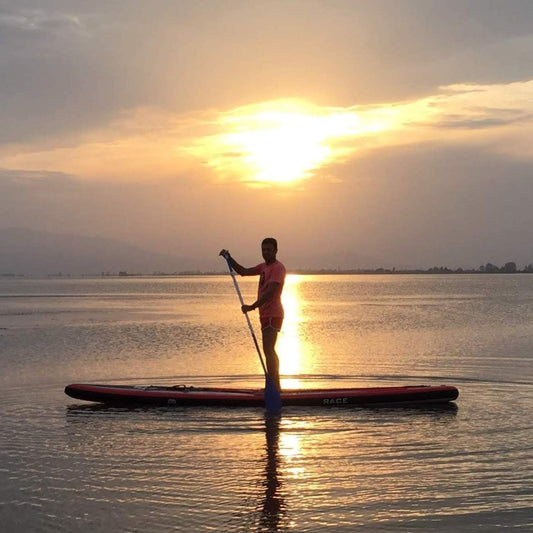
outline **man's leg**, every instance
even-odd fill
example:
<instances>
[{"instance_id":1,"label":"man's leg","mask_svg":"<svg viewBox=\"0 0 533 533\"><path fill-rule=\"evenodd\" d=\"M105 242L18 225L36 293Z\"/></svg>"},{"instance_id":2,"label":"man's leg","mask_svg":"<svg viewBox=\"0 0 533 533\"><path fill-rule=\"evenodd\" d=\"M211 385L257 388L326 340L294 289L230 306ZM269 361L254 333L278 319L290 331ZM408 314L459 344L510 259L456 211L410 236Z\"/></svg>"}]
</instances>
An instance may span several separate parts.
<instances>
[{"instance_id":1,"label":"man's leg","mask_svg":"<svg viewBox=\"0 0 533 533\"><path fill-rule=\"evenodd\" d=\"M265 356L268 375L279 390L281 391L279 372L279 359L275 350L275 346L277 339L278 332L272 327L266 327L262 332L263 349Z\"/></svg>"}]
</instances>

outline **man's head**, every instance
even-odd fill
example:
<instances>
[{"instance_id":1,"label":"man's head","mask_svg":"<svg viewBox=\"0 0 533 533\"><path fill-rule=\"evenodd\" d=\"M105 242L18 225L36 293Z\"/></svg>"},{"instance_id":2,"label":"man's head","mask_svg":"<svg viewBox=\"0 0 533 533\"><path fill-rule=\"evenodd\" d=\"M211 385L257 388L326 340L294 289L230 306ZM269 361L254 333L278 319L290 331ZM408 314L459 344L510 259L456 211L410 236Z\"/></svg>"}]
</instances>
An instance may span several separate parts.
<instances>
[{"instance_id":1,"label":"man's head","mask_svg":"<svg viewBox=\"0 0 533 533\"><path fill-rule=\"evenodd\" d=\"M263 240L261 244L262 254L263 258L267 264L273 263L276 259L276 255L278 250L276 238L268 237Z\"/></svg>"}]
</instances>

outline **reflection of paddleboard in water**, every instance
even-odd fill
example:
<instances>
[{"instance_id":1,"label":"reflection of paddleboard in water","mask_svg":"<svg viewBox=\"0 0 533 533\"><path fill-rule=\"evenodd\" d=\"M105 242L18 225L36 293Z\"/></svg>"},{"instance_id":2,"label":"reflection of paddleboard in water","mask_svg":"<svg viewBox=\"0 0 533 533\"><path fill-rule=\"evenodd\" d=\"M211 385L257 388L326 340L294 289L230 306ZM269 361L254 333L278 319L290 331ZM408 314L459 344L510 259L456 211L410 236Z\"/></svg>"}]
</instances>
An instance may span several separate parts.
<instances>
[{"instance_id":1,"label":"reflection of paddleboard in water","mask_svg":"<svg viewBox=\"0 0 533 533\"><path fill-rule=\"evenodd\" d=\"M65 393L74 399L111 404L132 405L169 405L192 406L197 405L255 407L264 405L264 391L258 389L186 387L182 385L168 387L160 386L103 385L99 384L70 384L65 389ZM365 388L293 389L282 391L281 398L284 406L333 406L337 407L356 406L364 407L395 406L408 406L442 404L454 401L459 395L457 388L445 385L434 386L419 385L414 386L379 387Z\"/></svg>"}]
</instances>

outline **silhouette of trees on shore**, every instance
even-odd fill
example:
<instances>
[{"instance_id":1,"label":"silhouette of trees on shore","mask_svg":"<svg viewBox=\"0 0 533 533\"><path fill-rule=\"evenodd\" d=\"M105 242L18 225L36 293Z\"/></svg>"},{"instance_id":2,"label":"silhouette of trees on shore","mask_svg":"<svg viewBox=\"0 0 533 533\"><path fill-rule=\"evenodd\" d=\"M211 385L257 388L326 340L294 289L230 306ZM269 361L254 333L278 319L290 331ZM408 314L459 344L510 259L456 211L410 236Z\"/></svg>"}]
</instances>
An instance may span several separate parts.
<instances>
[{"instance_id":1,"label":"silhouette of trees on shore","mask_svg":"<svg viewBox=\"0 0 533 533\"><path fill-rule=\"evenodd\" d=\"M489 262L480 266L476 269L470 269L460 268L452 269L448 267L436 266L426 269L399 269L395 268L357 269L320 269L314 270L308 269L297 270L296 273L327 274L333 274L337 273L341 274L497 274L533 273L533 263L527 265L522 269L518 268L515 262L511 261L500 267Z\"/></svg>"}]
</instances>

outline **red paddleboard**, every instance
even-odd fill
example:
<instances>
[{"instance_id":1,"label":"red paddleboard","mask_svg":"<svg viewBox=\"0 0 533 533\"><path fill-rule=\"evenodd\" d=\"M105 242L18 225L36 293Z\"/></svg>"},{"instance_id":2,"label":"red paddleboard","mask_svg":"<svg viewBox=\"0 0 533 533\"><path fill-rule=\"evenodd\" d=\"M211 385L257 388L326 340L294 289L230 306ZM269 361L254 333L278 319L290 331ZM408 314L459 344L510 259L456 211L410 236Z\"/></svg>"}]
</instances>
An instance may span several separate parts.
<instances>
[{"instance_id":1,"label":"red paddleboard","mask_svg":"<svg viewBox=\"0 0 533 533\"><path fill-rule=\"evenodd\" d=\"M251 389L174 386L145 386L90 384L70 384L65 389L65 394L76 399L107 404L168 406L172 405L185 406L228 406L249 407L264 406L264 389ZM445 385L432 386L428 385L418 385L416 386L398 386L354 388L294 389L282 390L281 397L284 406L358 406L363 407L423 405L448 403L456 400L459 394L457 387Z\"/></svg>"}]
</instances>

